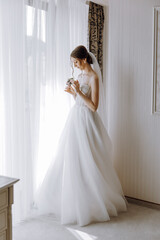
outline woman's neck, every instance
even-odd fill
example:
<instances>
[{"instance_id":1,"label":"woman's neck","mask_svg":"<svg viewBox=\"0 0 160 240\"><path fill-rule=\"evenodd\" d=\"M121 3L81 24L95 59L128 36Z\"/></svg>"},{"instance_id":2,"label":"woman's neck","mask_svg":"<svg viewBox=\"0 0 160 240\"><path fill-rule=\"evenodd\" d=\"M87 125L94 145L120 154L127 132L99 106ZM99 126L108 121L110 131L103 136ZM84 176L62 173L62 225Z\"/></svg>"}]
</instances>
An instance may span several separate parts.
<instances>
[{"instance_id":1,"label":"woman's neck","mask_svg":"<svg viewBox=\"0 0 160 240\"><path fill-rule=\"evenodd\" d=\"M83 72L83 74L89 74L92 70L91 66L89 66L91 65L87 63L84 67Z\"/></svg>"}]
</instances>

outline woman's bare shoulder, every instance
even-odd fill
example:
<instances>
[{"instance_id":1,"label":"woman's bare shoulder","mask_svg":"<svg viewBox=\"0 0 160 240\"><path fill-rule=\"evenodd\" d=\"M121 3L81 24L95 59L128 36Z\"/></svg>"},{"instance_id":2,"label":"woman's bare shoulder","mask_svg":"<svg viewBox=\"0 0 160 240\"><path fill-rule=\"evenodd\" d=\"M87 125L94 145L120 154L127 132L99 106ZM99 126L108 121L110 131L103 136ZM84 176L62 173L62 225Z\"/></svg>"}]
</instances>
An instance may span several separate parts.
<instances>
[{"instance_id":1,"label":"woman's bare shoulder","mask_svg":"<svg viewBox=\"0 0 160 240\"><path fill-rule=\"evenodd\" d=\"M93 84L98 83L98 76L95 71L93 71L90 77L90 84L92 84L95 83Z\"/></svg>"}]
</instances>

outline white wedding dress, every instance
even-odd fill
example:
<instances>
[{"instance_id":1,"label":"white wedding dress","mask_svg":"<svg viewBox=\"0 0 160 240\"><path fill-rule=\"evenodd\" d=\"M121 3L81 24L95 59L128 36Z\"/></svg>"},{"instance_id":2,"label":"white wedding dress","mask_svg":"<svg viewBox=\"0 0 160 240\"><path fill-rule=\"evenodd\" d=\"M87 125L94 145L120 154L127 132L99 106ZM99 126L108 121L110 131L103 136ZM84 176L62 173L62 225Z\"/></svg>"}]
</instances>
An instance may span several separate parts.
<instances>
[{"instance_id":1,"label":"white wedding dress","mask_svg":"<svg viewBox=\"0 0 160 240\"><path fill-rule=\"evenodd\" d=\"M117 216L118 212L127 210L127 202L125 198L118 178L111 161L111 142L106 130L97 112L92 112L87 106L86 107L81 97L77 96L76 101L70 112L59 142L56 158L50 167L42 184L38 192L36 202L38 207L38 211L42 213L53 213L60 217L62 224L78 224L82 226L86 225L92 222L101 222L110 220L110 216ZM90 97L90 86L86 84L82 80L80 80L80 88L83 93L89 97Z\"/></svg>"}]
</instances>

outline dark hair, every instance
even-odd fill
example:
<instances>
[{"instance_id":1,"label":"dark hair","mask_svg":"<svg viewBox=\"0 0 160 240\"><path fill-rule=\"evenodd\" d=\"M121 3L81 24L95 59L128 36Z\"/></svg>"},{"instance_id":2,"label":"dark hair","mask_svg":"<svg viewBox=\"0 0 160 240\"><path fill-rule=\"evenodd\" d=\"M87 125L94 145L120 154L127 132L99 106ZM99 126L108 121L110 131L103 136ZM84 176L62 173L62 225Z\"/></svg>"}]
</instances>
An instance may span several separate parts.
<instances>
[{"instance_id":1,"label":"dark hair","mask_svg":"<svg viewBox=\"0 0 160 240\"><path fill-rule=\"evenodd\" d=\"M83 59L87 58L85 59L87 59L87 63L91 64L93 63L92 59L87 50L83 45L81 45L77 47L71 52L70 56L74 58Z\"/></svg>"}]
</instances>

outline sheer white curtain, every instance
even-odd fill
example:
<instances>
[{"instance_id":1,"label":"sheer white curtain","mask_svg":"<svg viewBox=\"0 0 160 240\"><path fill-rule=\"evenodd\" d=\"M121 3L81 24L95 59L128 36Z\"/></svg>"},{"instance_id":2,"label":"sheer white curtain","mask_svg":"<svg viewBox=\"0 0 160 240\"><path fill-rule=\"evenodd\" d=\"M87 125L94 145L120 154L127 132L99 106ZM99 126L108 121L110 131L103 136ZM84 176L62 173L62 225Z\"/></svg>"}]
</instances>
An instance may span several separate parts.
<instances>
[{"instance_id":1,"label":"sheer white curtain","mask_svg":"<svg viewBox=\"0 0 160 240\"><path fill-rule=\"evenodd\" d=\"M88 6L79 0L23 0L0 0L0 174L18 178L21 180L15 185L15 202L13 206L13 212L14 222L18 222L28 216L32 205L35 191L43 179L47 169L54 156L59 136L63 128L69 110L74 100L63 90L67 79L71 74L69 55L73 48L80 44L87 45Z\"/></svg>"},{"instance_id":2,"label":"sheer white curtain","mask_svg":"<svg viewBox=\"0 0 160 240\"><path fill-rule=\"evenodd\" d=\"M20 211L24 217L27 207L27 203L31 198L32 192L32 181L33 177L32 172L32 154L28 127L29 125L29 116L26 110L26 84L25 80L26 78L25 47L25 30L24 5L23 1L19 0L11 1L7 0L5 1L0 1L0 86L1 101L0 116L0 122L2 131L0 132L1 144L0 174L20 178L21 180L15 188L16 215L18 219L20 216Z\"/></svg>"}]
</instances>

